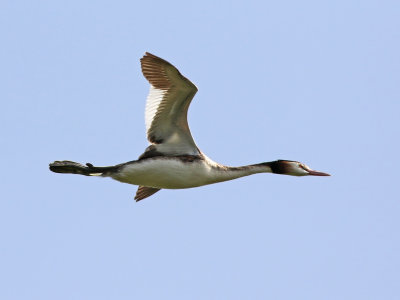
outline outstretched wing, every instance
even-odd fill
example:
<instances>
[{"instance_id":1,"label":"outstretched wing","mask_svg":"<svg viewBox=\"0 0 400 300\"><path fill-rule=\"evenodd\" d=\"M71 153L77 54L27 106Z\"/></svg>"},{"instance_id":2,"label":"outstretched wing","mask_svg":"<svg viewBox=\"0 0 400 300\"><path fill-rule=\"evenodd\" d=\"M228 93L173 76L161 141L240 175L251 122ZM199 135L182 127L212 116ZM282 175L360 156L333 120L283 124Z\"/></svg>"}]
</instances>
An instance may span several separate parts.
<instances>
[{"instance_id":1,"label":"outstretched wing","mask_svg":"<svg viewBox=\"0 0 400 300\"><path fill-rule=\"evenodd\" d=\"M187 120L187 114L190 103L197 91L196 86L181 74L173 65L162 59L152 54L146 52L141 61L141 66L144 77L148 80L151 86L146 102L145 117L147 136L149 142L155 146L156 151L164 155L198 155L199 151L191 135Z\"/></svg>"}]
</instances>

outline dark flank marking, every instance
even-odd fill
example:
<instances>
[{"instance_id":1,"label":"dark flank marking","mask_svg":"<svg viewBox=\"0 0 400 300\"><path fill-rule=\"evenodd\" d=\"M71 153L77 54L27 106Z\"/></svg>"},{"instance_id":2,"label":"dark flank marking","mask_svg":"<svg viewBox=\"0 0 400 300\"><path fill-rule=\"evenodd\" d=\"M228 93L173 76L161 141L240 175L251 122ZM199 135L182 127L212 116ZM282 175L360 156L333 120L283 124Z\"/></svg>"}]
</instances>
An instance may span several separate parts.
<instances>
[{"instance_id":1,"label":"dark flank marking","mask_svg":"<svg viewBox=\"0 0 400 300\"><path fill-rule=\"evenodd\" d=\"M197 160L204 160L204 156L202 154L198 155L167 155L158 151L157 150L156 146L152 145L148 146L145 151L142 155L141 154L138 160L140 161L141 160L155 158L155 157L168 159L175 158L179 159L184 162L193 162ZM200 150L199 153L201 153Z\"/></svg>"},{"instance_id":2,"label":"dark flank marking","mask_svg":"<svg viewBox=\"0 0 400 300\"><path fill-rule=\"evenodd\" d=\"M176 156L176 158L177 158L183 162L186 163L191 163L195 161L196 161L204 160L204 157L199 155L182 155L180 156Z\"/></svg>"},{"instance_id":3,"label":"dark flank marking","mask_svg":"<svg viewBox=\"0 0 400 300\"><path fill-rule=\"evenodd\" d=\"M201 155L182 155L168 156L163 155L154 157L156 159L162 159L171 160L176 159L181 161L184 163L190 163L204 160L204 157ZM151 157L150 159L152 159Z\"/></svg>"},{"instance_id":4,"label":"dark flank marking","mask_svg":"<svg viewBox=\"0 0 400 300\"><path fill-rule=\"evenodd\" d=\"M116 173L121 169L129 165L134 164L139 164L142 162L149 160L179 160L183 163L191 163L201 161L205 158L201 155L186 155L166 156L162 154L153 156L146 157L142 157L145 153L141 155L140 159L119 164L114 167L115 169L116 167Z\"/></svg>"}]
</instances>

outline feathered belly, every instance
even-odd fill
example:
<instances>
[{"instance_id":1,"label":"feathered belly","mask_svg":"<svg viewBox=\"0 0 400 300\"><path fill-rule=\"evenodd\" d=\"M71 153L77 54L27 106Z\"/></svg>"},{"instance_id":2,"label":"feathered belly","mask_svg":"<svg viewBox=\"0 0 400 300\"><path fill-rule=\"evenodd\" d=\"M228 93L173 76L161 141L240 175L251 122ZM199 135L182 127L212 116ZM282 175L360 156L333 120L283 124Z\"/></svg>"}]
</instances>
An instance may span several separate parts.
<instances>
[{"instance_id":1,"label":"feathered belly","mask_svg":"<svg viewBox=\"0 0 400 300\"><path fill-rule=\"evenodd\" d=\"M215 172L204 160L184 161L174 158L157 158L141 160L129 163L124 166L116 173L111 176L114 179L126 183L137 185L146 186L169 189L178 189L195 187L217 182L214 172Z\"/></svg>"}]
</instances>

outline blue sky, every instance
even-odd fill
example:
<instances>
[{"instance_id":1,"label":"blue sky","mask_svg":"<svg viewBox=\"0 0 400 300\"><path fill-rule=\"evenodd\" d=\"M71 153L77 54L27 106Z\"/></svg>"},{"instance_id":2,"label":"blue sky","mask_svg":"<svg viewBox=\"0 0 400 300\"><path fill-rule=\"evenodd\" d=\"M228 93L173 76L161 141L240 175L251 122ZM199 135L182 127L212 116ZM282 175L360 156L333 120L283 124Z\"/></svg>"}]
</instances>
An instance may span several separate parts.
<instances>
[{"instance_id":1,"label":"blue sky","mask_svg":"<svg viewBox=\"0 0 400 300\"><path fill-rule=\"evenodd\" d=\"M400 85L400 5L398 1L114 1L5 1L0 3L0 64L1 134L0 269L0 299L400 299L400 199L398 190ZM54 174L48 170L48 162L65 159L97 165L110 165L136 159L147 145L144 126L144 106L149 86L140 72L139 59L146 50L170 61L200 88L189 110L189 124L197 144L212 159L228 165L242 165L278 159L298 160L334 176L301 178L263 174L194 189L170 191L164 190L139 203L133 202L136 187L106 179Z\"/></svg>"}]
</instances>

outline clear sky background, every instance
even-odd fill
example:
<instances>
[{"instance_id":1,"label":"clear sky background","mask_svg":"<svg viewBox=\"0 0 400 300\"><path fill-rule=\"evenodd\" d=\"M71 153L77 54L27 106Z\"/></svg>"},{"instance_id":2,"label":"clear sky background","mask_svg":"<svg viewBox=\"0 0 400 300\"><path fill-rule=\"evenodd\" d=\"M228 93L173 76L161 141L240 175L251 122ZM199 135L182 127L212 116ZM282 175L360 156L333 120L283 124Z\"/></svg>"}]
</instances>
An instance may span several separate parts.
<instances>
[{"instance_id":1,"label":"clear sky background","mask_svg":"<svg viewBox=\"0 0 400 300\"><path fill-rule=\"evenodd\" d=\"M209 1L19 1L3 0L0 4L1 193L0 212L0 299L387 299L400 299L400 199L399 195L400 71L400 3L396 1ZM111 165L136 159L147 145L144 122L144 106L149 87L140 70L139 60L146 50L171 62L200 88L189 110L190 127L198 145L212 159L228 165L243 165L278 159L299 160L315 169L330 173L331 177L296 177L262 174L224 183L186 190L164 190L139 203L134 202L135 187L107 179L55 174L48 170L48 162L65 159L97 165Z\"/></svg>"}]
</instances>

